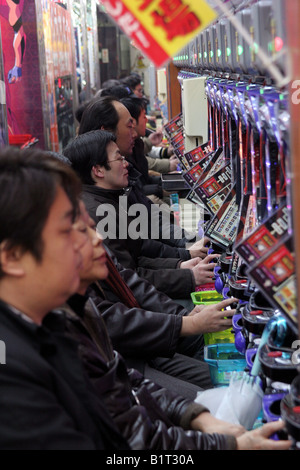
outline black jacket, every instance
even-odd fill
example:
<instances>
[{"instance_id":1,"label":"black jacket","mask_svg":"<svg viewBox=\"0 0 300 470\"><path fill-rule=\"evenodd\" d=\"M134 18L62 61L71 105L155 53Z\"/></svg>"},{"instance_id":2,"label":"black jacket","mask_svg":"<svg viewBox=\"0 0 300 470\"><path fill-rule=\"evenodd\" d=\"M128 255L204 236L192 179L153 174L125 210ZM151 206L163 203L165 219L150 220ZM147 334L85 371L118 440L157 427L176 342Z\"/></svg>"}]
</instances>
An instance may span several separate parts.
<instances>
[{"instance_id":1,"label":"black jacket","mask_svg":"<svg viewBox=\"0 0 300 470\"><path fill-rule=\"evenodd\" d=\"M65 335L65 316L61 314L49 313L45 318L41 327L11 311L8 305L0 300L0 322L1 340L6 344L6 364L1 364L0 383L0 407L1 411L0 428L0 449L5 450L66 450L129 449L128 445L115 426L107 410L97 395L94 386L87 376L78 355L78 343Z\"/></svg>"},{"instance_id":2,"label":"black jacket","mask_svg":"<svg viewBox=\"0 0 300 470\"><path fill-rule=\"evenodd\" d=\"M196 241L195 237L192 239L190 233L188 238L186 238L186 232L179 226L168 220L157 205L152 202L144 193L141 173L135 169L133 165L130 162L128 169L128 174L129 178L128 185L126 189L126 193L128 196L128 205L139 204L144 204L148 212L148 225L149 229L147 238L154 238L151 234L151 216L154 212L157 219L157 224L159 228L159 240L163 241L167 245L185 248L187 242L191 242Z\"/></svg>"},{"instance_id":3,"label":"black jacket","mask_svg":"<svg viewBox=\"0 0 300 470\"><path fill-rule=\"evenodd\" d=\"M149 219L149 229L151 228L151 221L150 217L151 213L155 212L157 217L157 223L159 227L159 239L165 243L175 247L185 248L186 244L187 243L196 241L197 237L193 234L188 233L183 229L172 221L165 217L161 211L161 207L154 203L145 195L143 190L144 186L142 182L142 178L140 172L136 170L130 162L128 169L129 180L127 189L128 193L128 200L130 205L137 203L142 203L147 207ZM149 231L148 237L153 238L150 231Z\"/></svg>"},{"instance_id":4,"label":"black jacket","mask_svg":"<svg viewBox=\"0 0 300 470\"><path fill-rule=\"evenodd\" d=\"M104 319L115 350L122 354L131 365L143 371L145 361L158 357L173 357L179 345L180 335L182 324L182 316L187 315L188 311L157 290L131 270L126 270L119 272L133 292L141 307L128 307L112 291L105 281L100 281L91 285L88 292Z\"/></svg>"},{"instance_id":5,"label":"black jacket","mask_svg":"<svg viewBox=\"0 0 300 470\"><path fill-rule=\"evenodd\" d=\"M104 238L105 243L123 266L137 271L139 275L154 285L157 289L175 299L190 298L190 293L195 290L195 283L192 271L188 269L178 269L180 261L190 257L188 250L168 245L159 241L147 238L148 228L146 219L147 215L147 209L141 206L145 213L141 225L147 224L141 238L135 239L129 236L130 227L134 222L130 212L133 208L128 201L127 193L122 190L107 190L91 185L83 185L83 193L82 198L91 217L96 221L98 230ZM121 195L123 204L118 203Z\"/></svg>"},{"instance_id":6,"label":"black jacket","mask_svg":"<svg viewBox=\"0 0 300 470\"><path fill-rule=\"evenodd\" d=\"M148 162L144 152L144 143L141 138L137 138L131 155L126 157L126 158L141 175L142 191L147 195L155 195L161 198L163 197L162 182L160 176L149 176Z\"/></svg>"},{"instance_id":7,"label":"black jacket","mask_svg":"<svg viewBox=\"0 0 300 470\"><path fill-rule=\"evenodd\" d=\"M98 393L124 437L134 450L179 450L234 449L236 445L235 437L215 434L204 434L198 431L190 431L190 423L198 415L206 409L200 405L185 399L165 389L146 379L134 369L127 369L123 358L112 348L104 322L90 299L75 294L68 302L71 309L68 316L68 328L70 333L81 345L80 351L83 363Z\"/></svg>"}]
</instances>

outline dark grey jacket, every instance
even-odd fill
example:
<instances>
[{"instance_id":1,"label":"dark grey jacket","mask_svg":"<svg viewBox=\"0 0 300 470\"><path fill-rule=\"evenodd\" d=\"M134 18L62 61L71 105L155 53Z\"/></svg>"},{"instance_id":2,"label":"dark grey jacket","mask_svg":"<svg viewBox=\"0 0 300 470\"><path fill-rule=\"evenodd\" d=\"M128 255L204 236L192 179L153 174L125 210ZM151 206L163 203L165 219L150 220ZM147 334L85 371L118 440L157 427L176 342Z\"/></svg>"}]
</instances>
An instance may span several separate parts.
<instances>
[{"instance_id":1,"label":"dark grey jacket","mask_svg":"<svg viewBox=\"0 0 300 470\"><path fill-rule=\"evenodd\" d=\"M165 389L146 379L134 369L127 369L123 358L112 348L103 319L93 304L90 299L76 295L69 299L70 313L68 317L68 328L70 333L81 345L81 355L83 363L98 393L130 447L135 450L200 450L223 449L236 449L236 442L235 437L215 434L204 434L198 431L190 430L190 424L193 419L207 409L195 403Z\"/></svg>"},{"instance_id":2,"label":"dark grey jacket","mask_svg":"<svg viewBox=\"0 0 300 470\"><path fill-rule=\"evenodd\" d=\"M6 364L0 364L0 407L1 411L0 430L0 450L106 450L130 449L125 440L118 431L106 408L97 395L92 383L87 376L78 355L78 343L65 335L65 318L63 314L48 313L41 326L24 319L9 308L4 302L0 301L0 336L6 347Z\"/></svg>"},{"instance_id":3,"label":"dark grey jacket","mask_svg":"<svg viewBox=\"0 0 300 470\"><path fill-rule=\"evenodd\" d=\"M105 237L104 242L124 267L133 269L143 278L147 280L157 288L157 289L175 299L190 299L190 293L195 290L195 283L192 271L188 269L179 269L179 265L180 261L190 259L190 255L188 250L168 245L157 240L139 238L135 239L126 236L122 237L122 229L126 231L133 219L126 213L126 209L119 206L119 197L123 195L126 204L127 197L123 190L119 191L107 190L95 186L87 185L83 185L83 193L82 198L90 215L97 224L100 232ZM107 237L104 231L107 230Z\"/></svg>"}]
</instances>

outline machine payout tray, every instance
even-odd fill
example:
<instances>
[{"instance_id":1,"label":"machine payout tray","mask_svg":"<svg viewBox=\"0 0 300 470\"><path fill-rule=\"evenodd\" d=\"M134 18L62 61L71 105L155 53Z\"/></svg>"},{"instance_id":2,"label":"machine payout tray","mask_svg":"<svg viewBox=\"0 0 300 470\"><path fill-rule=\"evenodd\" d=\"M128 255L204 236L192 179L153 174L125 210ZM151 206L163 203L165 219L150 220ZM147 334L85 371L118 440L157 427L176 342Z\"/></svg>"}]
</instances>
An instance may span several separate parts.
<instances>
[{"instance_id":1,"label":"machine payout tray","mask_svg":"<svg viewBox=\"0 0 300 470\"><path fill-rule=\"evenodd\" d=\"M184 179L182 175L178 173L173 173L175 174L162 174L161 177L162 182L162 186L166 191L179 190L185 190L189 189L189 187L187 183Z\"/></svg>"}]
</instances>

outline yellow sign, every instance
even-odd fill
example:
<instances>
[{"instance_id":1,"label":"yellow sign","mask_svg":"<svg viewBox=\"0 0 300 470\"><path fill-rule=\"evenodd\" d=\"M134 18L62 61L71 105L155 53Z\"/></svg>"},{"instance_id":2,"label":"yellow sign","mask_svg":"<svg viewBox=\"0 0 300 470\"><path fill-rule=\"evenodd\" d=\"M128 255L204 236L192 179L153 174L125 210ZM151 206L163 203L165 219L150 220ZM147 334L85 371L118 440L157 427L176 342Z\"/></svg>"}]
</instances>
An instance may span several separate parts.
<instances>
[{"instance_id":1,"label":"yellow sign","mask_svg":"<svg viewBox=\"0 0 300 470\"><path fill-rule=\"evenodd\" d=\"M105 7L107 12L118 24L125 34L132 38L139 48L158 66L162 65L167 60L173 56L195 37L199 32L207 27L217 16L216 12L203 0L100 0Z\"/></svg>"}]
</instances>

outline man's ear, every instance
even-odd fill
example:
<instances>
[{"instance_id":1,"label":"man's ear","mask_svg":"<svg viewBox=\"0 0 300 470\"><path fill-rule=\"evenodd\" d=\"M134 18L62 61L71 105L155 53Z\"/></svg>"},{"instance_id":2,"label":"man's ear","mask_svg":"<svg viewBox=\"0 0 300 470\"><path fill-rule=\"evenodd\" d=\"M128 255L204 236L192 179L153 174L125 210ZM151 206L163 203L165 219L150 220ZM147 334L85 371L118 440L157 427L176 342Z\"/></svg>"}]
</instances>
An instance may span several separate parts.
<instances>
[{"instance_id":1,"label":"man's ear","mask_svg":"<svg viewBox=\"0 0 300 470\"><path fill-rule=\"evenodd\" d=\"M0 263L1 269L5 274L17 277L22 277L25 273L22 261L24 252L20 247L16 247L8 248L7 246L7 242L3 241L0 245Z\"/></svg>"},{"instance_id":2,"label":"man's ear","mask_svg":"<svg viewBox=\"0 0 300 470\"><path fill-rule=\"evenodd\" d=\"M102 167L99 165L94 165L92 168L92 178L95 179L103 178L104 175Z\"/></svg>"}]
</instances>

